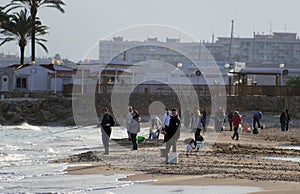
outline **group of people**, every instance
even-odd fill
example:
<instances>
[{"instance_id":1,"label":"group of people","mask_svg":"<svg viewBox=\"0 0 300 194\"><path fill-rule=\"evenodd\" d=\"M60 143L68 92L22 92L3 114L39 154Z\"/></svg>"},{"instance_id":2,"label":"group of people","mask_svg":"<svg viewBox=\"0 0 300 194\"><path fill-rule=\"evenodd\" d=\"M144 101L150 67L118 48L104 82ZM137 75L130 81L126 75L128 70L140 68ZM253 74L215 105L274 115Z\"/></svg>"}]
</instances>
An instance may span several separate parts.
<instances>
[{"instance_id":1,"label":"group of people","mask_svg":"<svg viewBox=\"0 0 300 194\"><path fill-rule=\"evenodd\" d=\"M194 112L191 113L189 109L186 109L184 113L184 124L185 128L189 129L190 127L192 130L192 132L195 132L195 129L199 128L200 126L204 129L206 128L207 112L205 108L204 107L201 112L200 109L196 108L195 108Z\"/></svg>"},{"instance_id":2,"label":"group of people","mask_svg":"<svg viewBox=\"0 0 300 194\"><path fill-rule=\"evenodd\" d=\"M291 121L290 116L287 108L286 110L281 113L280 118L281 130L284 131L288 131L289 129L289 122Z\"/></svg>"},{"instance_id":3,"label":"group of people","mask_svg":"<svg viewBox=\"0 0 300 194\"><path fill-rule=\"evenodd\" d=\"M139 114L137 110L133 110L132 107L129 107L129 112L126 118L126 124L128 136L128 140L132 141L133 148L131 149L136 150L137 150L137 135L139 131L140 133L140 125L141 119ZM115 124L115 122L113 118L109 113L107 108L102 108L101 111L102 116L100 124L101 126L101 132L102 140L104 148L104 155L108 155L109 153L109 139L111 135L112 129L112 128Z\"/></svg>"},{"instance_id":4,"label":"group of people","mask_svg":"<svg viewBox=\"0 0 300 194\"><path fill-rule=\"evenodd\" d=\"M170 111L167 107L165 112L163 122L160 121L158 117L153 117L151 120L151 126L149 134L149 138L154 137L153 135L157 133L157 139L161 130L164 135L164 140L166 143L165 155L166 157L166 164L168 161L168 154L172 146L172 152L176 152L177 150L176 144L178 139L180 138L180 128L181 122L178 113L177 109L174 108ZM129 111L126 118L126 126L129 140L132 141L132 146L133 144L132 150L137 150L137 135L140 131L140 126L141 118L137 110L133 110L132 107L129 107ZM104 154L107 155L109 154L109 139L112 131L112 127L116 124L113 118L109 113L107 108L102 108L101 111L102 117L100 122L101 128L102 140L104 148Z\"/></svg>"},{"instance_id":5,"label":"group of people","mask_svg":"<svg viewBox=\"0 0 300 194\"><path fill-rule=\"evenodd\" d=\"M149 139L158 139L161 132L164 136L164 142L166 142L166 148L164 154L166 158L166 162L168 162L168 154L172 146L173 153L177 151L176 145L177 141L180 137L180 129L181 121L179 117L177 109L174 108L170 110L166 107L164 115L162 122L157 116L151 116L150 122ZM199 109L196 109L192 117L190 122L192 130L195 136L187 146L187 151L191 151L196 148L199 149L201 146L204 139L201 135L201 130L206 128L206 109L202 114ZM133 108L129 106L128 113L126 119L126 126L128 135L128 139L132 142L132 150L137 150L137 135L140 131L140 126L141 118L137 110L133 110ZM113 118L108 112L108 108L102 108L101 112L102 114L101 124L102 140L105 149L104 154L109 154L109 144L108 144L111 133L111 127L115 125L115 122ZM227 115L230 128L230 131L235 131L231 137L234 140L239 140L239 134L241 130L241 125L243 121L241 116L237 110L235 111L230 111L228 115ZM225 115L224 110L220 108L216 114L215 121L215 130L218 132L222 131L225 120ZM280 119L281 127L282 131L288 131L289 123L291 119L288 110L281 112ZM261 128L261 120L263 116L261 112L258 111L253 114L253 134L256 128Z\"/></svg>"}]
</instances>

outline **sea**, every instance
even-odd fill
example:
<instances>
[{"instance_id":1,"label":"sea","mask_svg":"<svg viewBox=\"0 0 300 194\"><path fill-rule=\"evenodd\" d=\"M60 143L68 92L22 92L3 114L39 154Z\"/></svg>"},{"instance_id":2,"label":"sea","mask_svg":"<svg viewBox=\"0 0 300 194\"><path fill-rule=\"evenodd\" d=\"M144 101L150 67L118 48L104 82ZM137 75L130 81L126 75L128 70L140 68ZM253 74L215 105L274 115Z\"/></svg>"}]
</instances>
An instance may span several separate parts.
<instances>
[{"instance_id":1,"label":"sea","mask_svg":"<svg viewBox=\"0 0 300 194\"><path fill-rule=\"evenodd\" d=\"M99 130L96 126L78 127L58 127L34 126L27 124L16 126L0 126L0 193L111 193L173 193L247 193L261 190L260 188L254 187L226 186L160 186L145 184L143 182L121 181L117 181L121 178L128 176L128 174L94 175L68 175L65 171L69 166L82 164L54 163L52 161L57 159L64 158L91 150L103 151ZM113 128L112 138L127 138L126 130L121 128ZM148 130L143 128L140 135L147 136ZM145 182L151 182L156 180L145 180Z\"/></svg>"}]
</instances>

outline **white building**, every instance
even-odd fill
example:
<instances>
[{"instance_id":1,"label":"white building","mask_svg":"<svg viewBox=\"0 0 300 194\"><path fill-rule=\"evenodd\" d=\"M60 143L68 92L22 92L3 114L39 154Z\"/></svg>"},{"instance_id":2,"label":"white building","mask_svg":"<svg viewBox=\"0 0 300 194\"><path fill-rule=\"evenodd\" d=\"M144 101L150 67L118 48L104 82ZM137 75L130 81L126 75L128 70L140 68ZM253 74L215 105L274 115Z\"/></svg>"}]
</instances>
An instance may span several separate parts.
<instances>
[{"instance_id":1,"label":"white building","mask_svg":"<svg viewBox=\"0 0 300 194\"><path fill-rule=\"evenodd\" d=\"M59 65L49 64L35 65L26 64L22 65L13 65L6 68L13 69L13 76L12 91L32 91L51 92L49 91L56 92L62 92L64 85L68 85L73 83L74 77L76 71L73 69Z\"/></svg>"}]
</instances>

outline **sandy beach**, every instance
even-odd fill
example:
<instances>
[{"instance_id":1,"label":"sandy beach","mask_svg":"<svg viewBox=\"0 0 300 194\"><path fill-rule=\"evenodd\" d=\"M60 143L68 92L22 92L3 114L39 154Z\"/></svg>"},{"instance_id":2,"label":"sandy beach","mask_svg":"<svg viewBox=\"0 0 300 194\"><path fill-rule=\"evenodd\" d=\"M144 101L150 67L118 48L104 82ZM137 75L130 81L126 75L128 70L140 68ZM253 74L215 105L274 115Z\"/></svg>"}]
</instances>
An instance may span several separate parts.
<instances>
[{"instance_id":1,"label":"sandy beach","mask_svg":"<svg viewBox=\"0 0 300 194\"><path fill-rule=\"evenodd\" d=\"M88 166L75 166L67 168L67 173L72 175L95 174L129 174L133 175L119 181L133 181L156 180L143 184L162 185L209 186L226 185L260 187L262 191L256 193L284 193L293 194L300 193L300 152L299 147L300 143L300 129L294 127L290 132L281 132L275 127L262 129L258 135L251 134L244 131L241 135L240 141L231 140L232 131L225 131L217 135L216 139L207 137L214 136L212 131L205 134L205 146L198 152L194 152L188 155L185 152L186 141L194 134L187 132L183 132L178 143L179 155L177 164L163 164L164 158L160 157L160 149L164 148L164 144L160 141L147 140L139 145L138 151L130 151L131 144L126 140L111 141L111 147L114 148L108 156L104 155L98 150L87 152L72 156L68 158L55 160L59 162L81 164L88 164ZM298 147L297 149L289 149L284 146L294 146Z\"/></svg>"}]
</instances>

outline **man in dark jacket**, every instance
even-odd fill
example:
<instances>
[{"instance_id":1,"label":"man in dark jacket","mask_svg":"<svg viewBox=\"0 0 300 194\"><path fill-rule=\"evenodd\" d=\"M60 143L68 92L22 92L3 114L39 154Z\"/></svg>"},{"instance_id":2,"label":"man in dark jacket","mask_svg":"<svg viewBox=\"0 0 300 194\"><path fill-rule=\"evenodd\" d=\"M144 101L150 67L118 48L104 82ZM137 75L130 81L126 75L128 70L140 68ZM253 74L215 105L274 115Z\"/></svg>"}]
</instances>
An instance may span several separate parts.
<instances>
[{"instance_id":1,"label":"man in dark jacket","mask_svg":"<svg viewBox=\"0 0 300 194\"><path fill-rule=\"evenodd\" d=\"M170 149L172 145L172 151L175 152L177 151L176 146L177 141L180 137L180 118L179 120L177 109L172 109L172 115L170 121L169 126L166 130L166 135L168 140L166 143L166 151L165 153L166 161L164 162L168 163L168 154L170 150Z\"/></svg>"},{"instance_id":2,"label":"man in dark jacket","mask_svg":"<svg viewBox=\"0 0 300 194\"><path fill-rule=\"evenodd\" d=\"M286 131L288 131L289 127L289 122L291 121L290 116L288 112L288 110L287 108L285 112L286 114Z\"/></svg>"},{"instance_id":3,"label":"man in dark jacket","mask_svg":"<svg viewBox=\"0 0 300 194\"><path fill-rule=\"evenodd\" d=\"M111 127L114 126L115 123L113 117L108 113L108 109L106 108L102 108L101 112L102 112L101 128L102 140L104 148L104 154L107 155L109 154L109 140L111 133L112 130Z\"/></svg>"}]
</instances>

